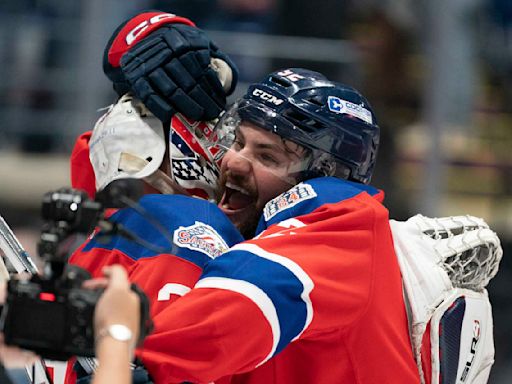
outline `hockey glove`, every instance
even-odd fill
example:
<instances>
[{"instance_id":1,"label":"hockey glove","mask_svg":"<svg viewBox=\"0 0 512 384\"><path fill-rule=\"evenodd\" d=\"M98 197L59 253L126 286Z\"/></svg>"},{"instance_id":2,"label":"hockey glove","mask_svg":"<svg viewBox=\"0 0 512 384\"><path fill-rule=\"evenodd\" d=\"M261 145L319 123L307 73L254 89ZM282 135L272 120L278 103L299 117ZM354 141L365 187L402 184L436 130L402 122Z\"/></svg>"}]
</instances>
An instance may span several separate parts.
<instances>
[{"instance_id":1,"label":"hockey glove","mask_svg":"<svg viewBox=\"0 0 512 384\"><path fill-rule=\"evenodd\" d=\"M235 64L207 37L205 32L197 28L190 20L166 13L158 12L145 12L128 21L116 30L106 47L103 66L105 74L113 81L116 92L120 95L130 91L143 101L150 111L162 121L167 122L177 112L196 120L210 120L217 117L226 105L226 98L235 88L238 74Z\"/></svg>"}]
</instances>

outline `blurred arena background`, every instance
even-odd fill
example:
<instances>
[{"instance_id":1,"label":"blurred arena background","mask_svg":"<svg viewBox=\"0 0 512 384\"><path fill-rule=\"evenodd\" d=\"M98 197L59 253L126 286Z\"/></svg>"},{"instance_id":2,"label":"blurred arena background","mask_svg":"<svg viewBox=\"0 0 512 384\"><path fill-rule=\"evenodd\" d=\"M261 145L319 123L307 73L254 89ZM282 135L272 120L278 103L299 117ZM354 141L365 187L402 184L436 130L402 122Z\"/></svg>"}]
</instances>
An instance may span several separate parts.
<instances>
[{"instance_id":1,"label":"blurred arena background","mask_svg":"<svg viewBox=\"0 0 512 384\"><path fill-rule=\"evenodd\" d=\"M430 216L469 214L482 217L499 233L505 252L500 271L489 287L495 320L496 362L489 382L495 384L510 383L512 379L512 268L510 259L512 250L512 0L210 0L73 0L1 0L0 5L0 192L0 211L29 252L34 255L40 225L39 210L42 193L69 184L68 158L76 135L93 127L103 108L115 100L115 95L101 68L102 49L116 26L136 11L154 8L189 17L208 32L222 49L232 56L240 69L241 83L237 94L242 93L247 84L280 67L302 66L323 72L332 79L347 83L361 90L373 105L382 128L382 143L373 184L385 190L392 218L403 219L419 211Z\"/></svg>"}]
</instances>

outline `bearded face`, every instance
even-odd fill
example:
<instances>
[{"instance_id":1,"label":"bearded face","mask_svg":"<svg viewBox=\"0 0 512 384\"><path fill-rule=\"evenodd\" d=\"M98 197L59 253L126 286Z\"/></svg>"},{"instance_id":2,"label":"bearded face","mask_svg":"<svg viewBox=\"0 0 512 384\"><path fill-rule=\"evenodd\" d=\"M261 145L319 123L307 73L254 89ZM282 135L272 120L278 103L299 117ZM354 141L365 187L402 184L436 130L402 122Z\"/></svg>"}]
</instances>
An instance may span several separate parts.
<instances>
[{"instance_id":1,"label":"bearded face","mask_svg":"<svg viewBox=\"0 0 512 384\"><path fill-rule=\"evenodd\" d=\"M295 179L291 176L300 163L304 153L304 149L296 144L283 141L280 137L251 123L243 122L237 129L234 142L222 159L220 185L220 196L218 206L239 229L246 238L253 237L261 214L266 203L295 184Z\"/></svg>"}]
</instances>

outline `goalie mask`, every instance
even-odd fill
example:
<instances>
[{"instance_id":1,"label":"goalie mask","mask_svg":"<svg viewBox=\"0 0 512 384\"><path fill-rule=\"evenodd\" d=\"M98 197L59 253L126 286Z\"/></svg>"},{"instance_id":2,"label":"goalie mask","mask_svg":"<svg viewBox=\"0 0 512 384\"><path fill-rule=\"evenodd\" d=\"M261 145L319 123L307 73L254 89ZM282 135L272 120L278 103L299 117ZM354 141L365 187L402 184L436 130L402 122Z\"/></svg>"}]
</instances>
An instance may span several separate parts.
<instances>
[{"instance_id":1,"label":"goalie mask","mask_svg":"<svg viewBox=\"0 0 512 384\"><path fill-rule=\"evenodd\" d=\"M330 81L317 72L298 68L291 68L272 73L262 82L251 85L243 98L236 102L221 118L217 126L220 144L225 148L230 148L237 135L237 130L243 122L248 122L280 136L287 147L290 141L307 150L301 163L288 170L291 184L318 176L334 176L368 184L374 168L379 140L379 129L373 112L367 100L356 90L348 86Z\"/></svg>"},{"instance_id":2,"label":"goalie mask","mask_svg":"<svg viewBox=\"0 0 512 384\"><path fill-rule=\"evenodd\" d=\"M173 116L168 138L166 138L166 130L160 120L153 116L140 100L133 98L130 94L126 94L101 117L95 125L90 142L90 158L95 174L97 191L103 190L111 181L124 178L133 178L142 179L162 193L181 193L209 199L214 199L218 173L218 168L213 156L218 152L215 146L209 140L213 138L208 123L189 121L178 115ZM159 169L163 161L170 161L170 171L168 175ZM169 160L165 159L167 139L169 143Z\"/></svg>"},{"instance_id":3,"label":"goalie mask","mask_svg":"<svg viewBox=\"0 0 512 384\"><path fill-rule=\"evenodd\" d=\"M110 106L107 112L96 122L89 144L90 158L95 174L97 191L104 189L109 183L115 180L125 178L135 178L140 179L148 176L156 172L162 162L166 151L163 124L151 114L140 101L127 94L120 98L116 104ZM127 156L140 162L139 166L127 167L124 163Z\"/></svg>"},{"instance_id":4,"label":"goalie mask","mask_svg":"<svg viewBox=\"0 0 512 384\"><path fill-rule=\"evenodd\" d=\"M186 119L182 114L175 114L172 118L169 139L169 155L170 167L172 171L173 178L179 185L187 190L189 194L211 200L215 200L217 184L219 173L220 158L224 152L216 145L217 135L213 129L214 124L210 122L196 121Z\"/></svg>"}]
</instances>

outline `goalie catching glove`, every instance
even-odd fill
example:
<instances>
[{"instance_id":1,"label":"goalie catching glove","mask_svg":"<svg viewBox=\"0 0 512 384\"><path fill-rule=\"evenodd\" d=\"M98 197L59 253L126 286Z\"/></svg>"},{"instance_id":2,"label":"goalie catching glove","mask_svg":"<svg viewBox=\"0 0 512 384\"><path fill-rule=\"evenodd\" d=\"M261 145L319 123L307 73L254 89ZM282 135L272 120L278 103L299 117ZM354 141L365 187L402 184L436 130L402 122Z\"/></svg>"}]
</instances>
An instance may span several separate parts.
<instances>
[{"instance_id":1,"label":"goalie catching glove","mask_svg":"<svg viewBox=\"0 0 512 384\"><path fill-rule=\"evenodd\" d=\"M130 91L144 103L149 110L161 121L166 122L177 112L194 120L207 121L216 118L226 108L226 97L233 92L237 82L238 72L234 64L207 36L204 31L198 28L188 19L171 14L157 11L142 12L119 26L108 42L104 53L103 68L106 75L113 82L115 90L120 96Z\"/></svg>"},{"instance_id":2,"label":"goalie catching glove","mask_svg":"<svg viewBox=\"0 0 512 384\"><path fill-rule=\"evenodd\" d=\"M471 216L456 216L440 218L429 218L418 214L404 222L389 220L402 276L413 350L420 374L421 384L459 383L464 384L486 384L494 358L491 305L485 288L491 279L496 275L503 252L498 236L492 231L484 220Z\"/></svg>"}]
</instances>

